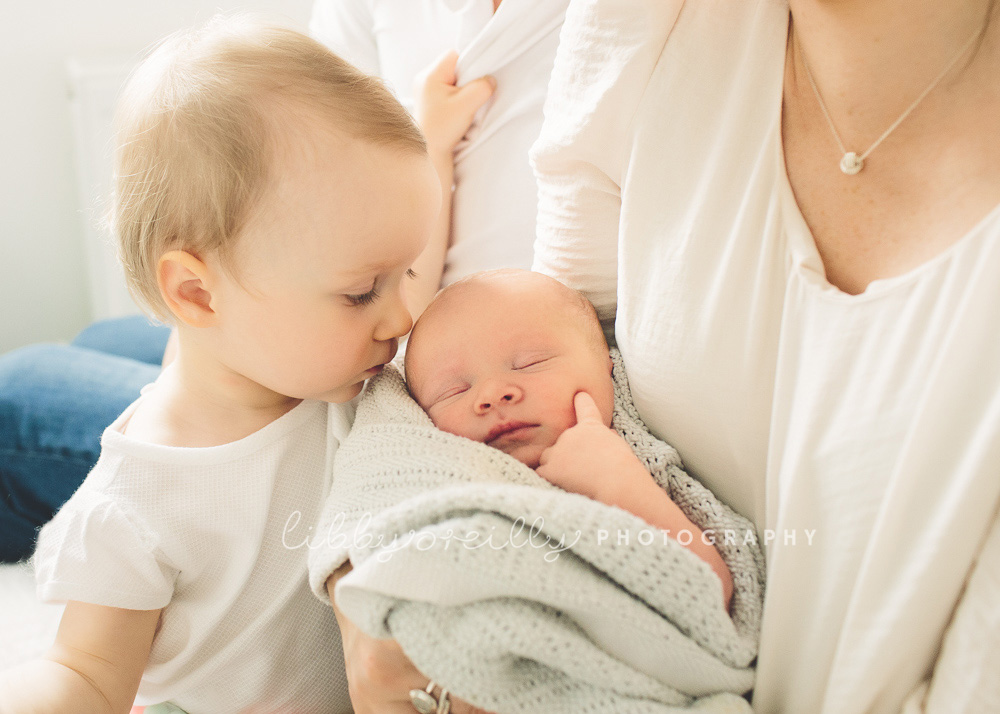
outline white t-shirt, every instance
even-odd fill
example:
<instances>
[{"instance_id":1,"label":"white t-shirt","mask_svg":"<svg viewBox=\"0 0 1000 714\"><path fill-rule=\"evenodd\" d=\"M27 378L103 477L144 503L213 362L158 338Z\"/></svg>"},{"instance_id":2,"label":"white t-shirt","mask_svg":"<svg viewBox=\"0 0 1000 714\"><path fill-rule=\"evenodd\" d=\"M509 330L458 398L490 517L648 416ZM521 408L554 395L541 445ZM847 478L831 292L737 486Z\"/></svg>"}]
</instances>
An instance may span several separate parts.
<instances>
[{"instance_id":1,"label":"white t-shirt","mask_svg":"<svg viewBox=\"0 0 1000 714\"><path fill-rule=\"evenodd\" d=\"M492 0L316 0L310 27L311 34L366 72L381 76L411 113L414 108L414 83L416 75L452 49L460 51L457 69L458 85L488 74L497 78L497 89L456 151L451 243L442 280L445 285L473 272L504 267L530 268L535 229L537 187L528 159L528 151L541 129L543 103L567 0L504 0L494 15Z\"/></svg>"},{"instance_id":2,"label":"white t-shirt","mask_svg":"<svg viewBox=\"0 0 1000 714\"><path fill-rule=\"evenodd\" d=\"M585 291L615 330L639 413L657 436L676 446L688 466L715 494L755 521L767 547L767 593L754 702L755 711L826 714L916 711L1000 711L1000 303L1000 206L944 253L902 276L873 282L863 294L847 295L827 282L817 248L794 200L783 163L780 124L788 9L782 0L692 0L688 2L598 0L569 7L540 139L534 150L540 191L535 267Z\"/></svg>"},{"instance_id":3,"label":"white t-shirt","mask_svg":"<svg viewBox=\"0 0 1000 714\"><path fill-rule=\"evenodd\" d=\"M253 711L337 714L351 711L339 632L331 606L316 599L307 585L307 538L329 491L328 465L352 419L352 407L307 400L254 434L230 444L206 448L177 448L139 442L122 433L142 396L103 433L100 460L77 491L40 533L35 559L39 597L45 601L77 601L120 608L163 611L138 691L137 704L169 701L191 714L220 714Z\"/></svg>"}]
</instances>

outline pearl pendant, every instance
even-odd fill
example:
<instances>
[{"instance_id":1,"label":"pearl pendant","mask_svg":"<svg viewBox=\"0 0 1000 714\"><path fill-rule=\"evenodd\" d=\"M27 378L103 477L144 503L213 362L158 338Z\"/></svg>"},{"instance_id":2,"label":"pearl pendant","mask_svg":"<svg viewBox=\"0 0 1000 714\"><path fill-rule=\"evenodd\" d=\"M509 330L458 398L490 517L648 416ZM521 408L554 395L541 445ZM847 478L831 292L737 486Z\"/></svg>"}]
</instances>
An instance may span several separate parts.
<instances>
[{"instance_id":1,"label":"pearl pendant","mask_svg":"<svg viewBox=\"0 0 1000 714\"><path fill-rule=\"evenodd\" d=\"M842 158L840 164L840 168L843 173L847 175L856 175L864 168L864 160L855 153L853 152L847 152Z\"/></svg>"}]
</instances>

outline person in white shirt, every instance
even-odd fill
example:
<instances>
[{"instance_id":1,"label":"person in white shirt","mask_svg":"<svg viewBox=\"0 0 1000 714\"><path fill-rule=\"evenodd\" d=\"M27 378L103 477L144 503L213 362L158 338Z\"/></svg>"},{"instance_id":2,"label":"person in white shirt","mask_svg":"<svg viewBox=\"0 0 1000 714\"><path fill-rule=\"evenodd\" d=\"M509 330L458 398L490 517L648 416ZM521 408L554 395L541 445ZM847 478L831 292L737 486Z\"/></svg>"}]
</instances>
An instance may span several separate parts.
<instances>
[{"instance_id":1,"label":"person in white shirt","mask_svg":"<svg viewBox=\"0 0 1000 714\"><path fill-rule=\"evenodd\" d=\"M961 3L791 0L688 2L595 0L571 4L557 56L542 135L533 153L539 180L539 233L534 267L586 293L618 341L640 415L656 435L675 445L692 471L735 510L752 515L762 535L770 531L767 592L753 706L760 713L1000 712L1000 279L1000 153L995 120L1000 111L1000 13L994 0ZM610 52L606 28L616 29Z\"/></svg>"},{"instance_id":2,"label":"person in white shirt","mask_svg":"<svg viewBox=\"0 0 1000 714\"><path fill-rule=\"evenodd\" d=\"M450 98L454 125L435 128L445 147L429 146L410 116L382 85L299 32L236 16L169 37L135 70L118 103L114 225L131 290L149 310L177 328L177 354L161 375L103 434L100 462L41 534L35 562L41 598L67 602L55 643L44 657L3 674L0 691L3 711L98 713L128 711L132 704L167 704L193 714L256 711L340 714L351 710L338 629L329 607L310 594L306 571L308 532L329 489L329 464L353 417L349 402L390 359L413 323L404 298L414 262L440 225L441 188L430 155L450 151L491 89L483 82L466 91L444 85L437 93Z\"/></svg>"},{"instance_id":3,"label":"person in white shirt","mask_svg":"<svg viewBox=\"0 0 1000 714\"><path fill-rule=\"evenodd\" d=\"M639 412L658 437L675 443L694 473L733 507L753 517L768 547L768 591L754 707L764 713L994 712L1000 710L1000 478L1000 280L1000 152L993 117L1000 115L1000 22L995 0L970 0L959 7L923 0L902 7L890 0L714 2L638 0L578 0L567 11L535 159L539 185L539 222L534 267L587 294L622 350ZM355 638L347 653L366 653L354 666L368 698L354 700L358 711L389 711L377 702L406 702L405 684L390 676L408 666L399 652Z\"/></svg>"}]
</instances>

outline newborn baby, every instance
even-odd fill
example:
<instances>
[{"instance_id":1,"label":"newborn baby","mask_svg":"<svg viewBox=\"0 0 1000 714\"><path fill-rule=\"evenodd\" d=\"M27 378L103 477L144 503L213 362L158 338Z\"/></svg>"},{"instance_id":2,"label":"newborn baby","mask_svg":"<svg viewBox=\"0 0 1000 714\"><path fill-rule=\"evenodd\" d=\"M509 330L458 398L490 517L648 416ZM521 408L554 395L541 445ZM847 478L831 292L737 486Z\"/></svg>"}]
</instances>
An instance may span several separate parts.
<instances>
[{"instance_id":1,"label":"newborn baby","mask_svg":"<svg viewBox=\"0 0 1000 714\"><path fill-rule=\"evenodd\" d=\"M686 529L693 535L686 547L705 561L721 579L727 607L732 590L731 574L717 551L656 482L625 441L611 426L614 401L611 358L594 308L581 294L546 276L528 271L502 270L472 275L443 289L418 320L410 336L405 358L405 375L411 394L439 429L495 447L537 471L539 475L559 487L628 511L674 536Z\"/></svg>"}]
</instances>

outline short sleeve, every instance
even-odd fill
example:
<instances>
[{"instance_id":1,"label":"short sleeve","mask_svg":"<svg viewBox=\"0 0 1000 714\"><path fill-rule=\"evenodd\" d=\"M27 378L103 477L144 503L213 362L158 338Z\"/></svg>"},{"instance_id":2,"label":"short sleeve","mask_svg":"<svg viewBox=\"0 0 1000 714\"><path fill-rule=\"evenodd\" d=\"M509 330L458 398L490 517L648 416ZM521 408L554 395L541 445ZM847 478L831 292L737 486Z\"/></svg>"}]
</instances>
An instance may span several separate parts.
<instances>
[{"instance_id":1,"label":"short sleeve","mask_svg":"<svg viewBox=\"0 0 1000 714\"><path fill-rule=\"evenodd\" d=\"M167 605L172 597L176 573L159 551L157 536L142 526L140 521L102 493L90 491L83 486L41 531L34 559L38 597L45 602L77 601L111 607L142 610L158 609Z\"/></svg>"},{"instance_id":2,"label":"short sleeve","mask_svg":"<svg viewBox=\"0 0 1000 714\"><path fill-rule=\"evenodd\" d=\"M624 176L630 146L629 126L683 3L679 0L582 0L570 3L561 35L544 111L545 117L539 138L530 153L538 184L538 216L533 269L550 275L585 294L594 305L607 332L613 322L617 303L617 243Z\"/></svg>"},{"instance_id":3,"label":"short sleeve","mask_svg":"<svg viewBox=\"0 0 1000 714\"><path fill-rule=\"evenodd\" d=\"M315 0L309 25L309 31L312 37L319 41L366 73L377 76L381 74L377 44L374 31L374 22L368 0Z\"/></svg>"}]
</instances>

